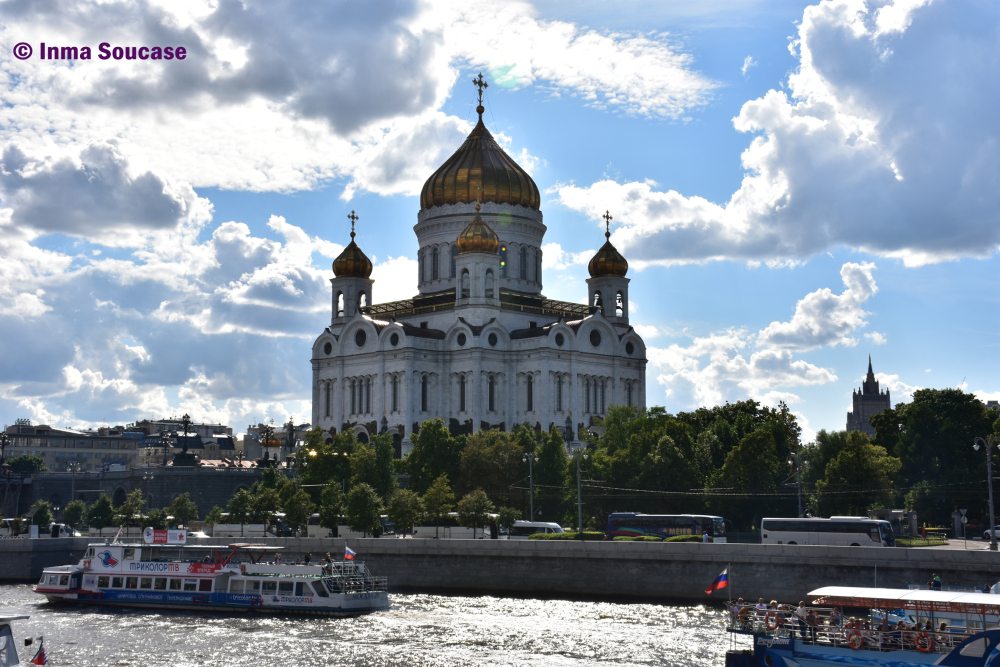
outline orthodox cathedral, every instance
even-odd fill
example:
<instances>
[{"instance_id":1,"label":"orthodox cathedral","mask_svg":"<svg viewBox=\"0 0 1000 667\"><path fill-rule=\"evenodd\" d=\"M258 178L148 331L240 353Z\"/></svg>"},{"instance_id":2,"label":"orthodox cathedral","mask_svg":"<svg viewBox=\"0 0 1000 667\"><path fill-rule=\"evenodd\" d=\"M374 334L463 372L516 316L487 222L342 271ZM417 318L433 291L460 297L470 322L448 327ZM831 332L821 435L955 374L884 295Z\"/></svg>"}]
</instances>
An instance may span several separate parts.
<instances>
[{"instance_id":1,"label":"orthodox cathedral","mask_svg":"<svg viewBox=\"0 0 1000 667\"><path fill-rule=\"evenodd\" d=\"M538 188L530 176L502 150L483 123L482 91L486 85L481 76L473 82L479 87L478 122L462 146L428 178L422 189L415 232L418 243L417 295L402 301L374 303L371 262L356 241L356 214L351 211L351 241L333 263L331 321L312 346L312 423L328 431L353 430L363 442L376 432L392 432L398 456L409 453L410 437L426 419L442 418L454 435L492 428L508 430L523 422L543 431L556 425L573 444L614 404L645 408L646 347L629 323L627 261L610 242L610 215L606 213L606 241L590 262L586 304L550 300L542 294L542 244L544 233Z\"/></svg>"}]
</instances>

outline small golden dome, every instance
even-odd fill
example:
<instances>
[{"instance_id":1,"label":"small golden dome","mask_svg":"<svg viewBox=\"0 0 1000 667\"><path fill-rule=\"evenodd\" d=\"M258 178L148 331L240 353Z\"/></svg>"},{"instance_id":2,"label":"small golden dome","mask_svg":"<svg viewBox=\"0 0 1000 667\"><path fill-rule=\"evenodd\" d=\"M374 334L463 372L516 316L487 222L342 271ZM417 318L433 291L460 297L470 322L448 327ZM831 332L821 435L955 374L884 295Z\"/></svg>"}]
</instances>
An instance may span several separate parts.
<instances>
[{"instance_id":1,"label":"small golden dome","mask_svg":"<svg viewBox=\"0 0 1000 667\"><path fill-rule=\"evenodd\" d=\"M610 231L609 227L612 217L607 210L604 216L606 223L605 243L590 261L588 265L590 276L595 278L605 276L624 277L628 269L628 262L610 242Z\"/></svg>"},{"instance_id":2,"label":"small golden dome","mask_svg":"<svg viewBox=\"0 0 1000 667\"><path fill-rule=\"evenodd\" d=\"M483 221L479 214L480 204L476 202L476 213L473 219L456 238L456 246L460 254L474 252L495 254L499 251L500 242L497 235L488 224Z\"/></svg>"},{"instance_id":3,"label":"small golden dome","mask_svg":"<svg viewBox=\"0 0 1000 667\"><path fill-rule=\"evenodd\" d=\"M435 206L459 203L471 203L478 200L496 203L520 205L539 210L540 196L537 186L530 176L499 146L483 123L484 108L481 104L476 108L480 120L461 147L426 180L421 193L421 209L428 209Z\"/></svg>"},{"instance_id":4,"label":"small golden dome","mask_svg":"<svg viewBox=\"0 0 1000 667\"><path fill-rule=\"evenodd\" d=\"M355 242L354 224L358 217L353 210L348 217L351 221L352 227L350 235L351 241L334 261L331 267L336 277L346 277L369 278L373 269L372 263Z\"/></svg>"}]
</instances>

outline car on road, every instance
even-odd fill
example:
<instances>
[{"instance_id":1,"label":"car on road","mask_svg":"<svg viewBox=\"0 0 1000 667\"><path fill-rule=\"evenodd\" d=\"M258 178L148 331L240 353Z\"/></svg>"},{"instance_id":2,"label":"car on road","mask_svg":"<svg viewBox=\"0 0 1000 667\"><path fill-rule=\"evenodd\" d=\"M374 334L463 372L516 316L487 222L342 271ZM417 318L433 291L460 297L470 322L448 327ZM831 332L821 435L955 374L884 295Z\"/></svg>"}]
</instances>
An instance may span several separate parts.
<instances>
[{"instance_id":1,"label":"car on road","mask_svg":"<svg viewBox=\"0 0 1000 667\"><path fill-rule=\"evenodd\" d=\"M988 529L983 532L983 540L991 540L991 531L993 537L1000 539L1000 525L998 525L993 527L992 531Z\"/></svg>"}]
</instances>

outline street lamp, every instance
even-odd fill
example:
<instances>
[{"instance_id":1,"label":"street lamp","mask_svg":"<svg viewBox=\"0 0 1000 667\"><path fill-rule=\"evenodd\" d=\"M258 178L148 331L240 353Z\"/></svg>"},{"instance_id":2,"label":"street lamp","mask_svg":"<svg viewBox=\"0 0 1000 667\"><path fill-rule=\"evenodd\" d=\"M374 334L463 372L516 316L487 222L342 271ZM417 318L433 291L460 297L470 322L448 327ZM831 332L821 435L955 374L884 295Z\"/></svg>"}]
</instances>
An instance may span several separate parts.
<instances>
[{"instance_id":1,"label":"street lamp","mask_svg":"<svg viewBox=\"0 0 1000 667\"><path fill-rule=\"evenodd\" d=\"M576 452L574 458L575 458L577 485L577 508L578 512L577 535L578 539L582 539L582 495L581 472L580 463L581 459L586 457L585 449L581 446Z\"/></svg>"},{"instance_id":2,"label":"street lamp","mask_svg":"<svg viewBox=\"0 0 1000 667\"><path fill-rule=\"evenodd\" d=\"M786 483L786 486L795 486L797 489L797 509L799 518L803 518L802 493L802 467L797 457L788 459L788 463L792 469L792 475L787 479L793 479L794 481L790 483Z\"/></svg>"},{"instance_id":3,"label":"street lamp","mask_svg":"<svg viewBox=\"0 0 1000 667\"><path fill-rule=\"evenodd\" d=\"M987 483L988 497L990 545L989 549L995 551L998 549L995 528L994 509L992 483L992 458L991 453L994 446L998 444L995 436L990 435L986 438L979 437L975 437L973 447L977 452L982 447L985 452L987 468Z\"/></svg>"},{"instance_id":4,"label":"street lamp","mask_svg":"<svg viewBox=\"0 0 1000 667\"><path fill-rule=\"evenodd\" d=\"M522 462L527 462L529 467L529 520L534 521L533 499L534 497L533 474L533 463L538 461L538 459L536 455L532 453L525 453L522 457Z\"/></svg>"}]
</instances>

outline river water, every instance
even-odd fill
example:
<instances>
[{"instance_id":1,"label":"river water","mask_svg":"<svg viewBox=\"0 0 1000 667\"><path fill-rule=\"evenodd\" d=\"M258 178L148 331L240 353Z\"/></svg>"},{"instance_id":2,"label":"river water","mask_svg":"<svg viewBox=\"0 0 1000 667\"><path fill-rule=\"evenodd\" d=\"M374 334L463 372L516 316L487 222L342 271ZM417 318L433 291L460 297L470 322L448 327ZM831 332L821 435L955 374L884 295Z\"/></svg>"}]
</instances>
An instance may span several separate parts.
<instances>
[{"instance_id":1,"label":"river water","mask_svg":"<svg viewBox=\"0 0 1000 667\"><path fill-rule=\"evenodd\" d=\"M31 614L31 619L15 623L14 634L20 646L24 637L43 635L52 667L121 665L131 667L221 665L426 666L604 666L661 665L683 667L721 667L729 644L722 607L692 606L414 594L392 594L390 611L347 619L283 618L156 613L51 607L25 585L0 586L0 613Z\"/></svg>"}]
</instances>

